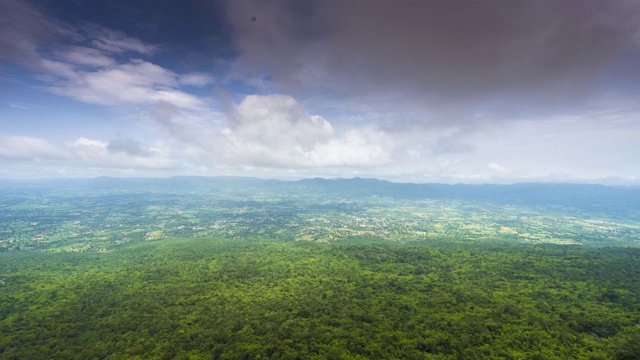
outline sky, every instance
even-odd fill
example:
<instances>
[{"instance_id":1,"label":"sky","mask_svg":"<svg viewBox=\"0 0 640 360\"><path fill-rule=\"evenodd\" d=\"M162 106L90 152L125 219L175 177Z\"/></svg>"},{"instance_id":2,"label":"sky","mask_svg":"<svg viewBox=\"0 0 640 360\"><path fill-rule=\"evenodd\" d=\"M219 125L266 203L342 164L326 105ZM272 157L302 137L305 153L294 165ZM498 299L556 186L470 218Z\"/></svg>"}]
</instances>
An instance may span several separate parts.
<instances>
[{"instance_id":1,"label":"sky","mask_svg":"<svg viewBox=\"0 0 640 360\"><path fill-rule=\"evenodd\" d=\"M251 176L280 179L373 177L401 182L482 183L563 182L640 185L640 1L539 0L489 1L439 0L320 0L316 1L86 0L1 0L0 5L0 178L215 176Z\"/></svg>"}]
</instances>

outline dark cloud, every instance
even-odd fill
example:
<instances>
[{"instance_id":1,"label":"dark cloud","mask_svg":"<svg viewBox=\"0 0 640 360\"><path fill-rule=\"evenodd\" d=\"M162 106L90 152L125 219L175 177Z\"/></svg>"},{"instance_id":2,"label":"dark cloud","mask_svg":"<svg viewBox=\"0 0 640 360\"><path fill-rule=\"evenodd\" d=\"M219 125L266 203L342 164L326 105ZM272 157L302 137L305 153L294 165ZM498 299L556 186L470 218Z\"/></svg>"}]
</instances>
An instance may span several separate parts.
<instances>
[{"instance_id":1,"label":"dark cloud","mask_svg":"<svg viewBox=\"0 0 640 360\"><path fill-rule=\"evenodd\" d=\"M633 60L632 52L638 50L638 3L597 1L371 1L349 0L345 1L228 1L227 7L236 45L240 55L237 66L244 71L256 74L268 74L283 90L298 94L310 94L318 90L349 98L352 102L365 101L376 110L403 114L398 109L408 104L416 110L404 113L435 122L456 122L447 114L455 109L458 117L468 120L480 111L496 118L576 104L594 94L615 68ZM425 114L425 108L436 114Z\"/></svg>"}]
</instances>

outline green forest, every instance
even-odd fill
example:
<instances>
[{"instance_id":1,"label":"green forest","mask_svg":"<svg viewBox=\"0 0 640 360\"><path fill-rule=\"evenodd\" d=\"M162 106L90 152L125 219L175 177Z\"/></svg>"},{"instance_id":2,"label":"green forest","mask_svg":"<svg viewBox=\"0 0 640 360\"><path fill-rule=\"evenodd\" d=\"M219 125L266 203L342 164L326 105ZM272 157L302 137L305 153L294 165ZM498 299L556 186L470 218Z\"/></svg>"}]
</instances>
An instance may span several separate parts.
<instances>
[{"instance_id":1,"label":"green forest","mask_svg":"<svg viewBox=\"0 0 640 360\"><path fill-rule=\"evenodd\" d=\"M581 185L542 185L482 186L393 183L372 179L278 181L246 178L212 178L180 177L155 179L122 179L110 178L0 182L0 359L511 359L640 359L640 188Z\"/></svg>"},{"instance_id":2,"label":"green forest","mask_svg":"<svg viewBox=\"0 0 640 360\"><path fill-rule=\"evenodd\" d=\"M380 359L638 359L640 352L640 249L623 248L595 248L576 246L515 244L453 240L416 242L404 245L365 236L332 243L278 241L256 237L232 241L219 238L174 239L129 243L105 253L15 251L0 254L0 359Z\"/></svg>"}]
</instances>

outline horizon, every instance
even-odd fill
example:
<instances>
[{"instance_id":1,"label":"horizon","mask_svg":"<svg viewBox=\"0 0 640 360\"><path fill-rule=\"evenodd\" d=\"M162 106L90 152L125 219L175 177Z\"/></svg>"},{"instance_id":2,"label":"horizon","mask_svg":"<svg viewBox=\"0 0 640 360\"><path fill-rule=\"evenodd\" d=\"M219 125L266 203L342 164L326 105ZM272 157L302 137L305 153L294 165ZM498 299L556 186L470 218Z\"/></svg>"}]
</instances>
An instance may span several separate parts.
<instances>
[{"instance_id":1,"label":"horizon","mask_svg":"<svg viewBox=\"0 0 640 360\"><path fill-rule=\"evenodd\" d=\"M556 182L530 181L495 183L485 182L481 183L459 182L405 182L381 178L356 176L352 177L322 177L284 178L274 178L245 175L181 175L159 176L135 176L127 177L119 176L101 175L93 177L62 177L40 178L6 178L0 177L0 182L18 182L22 181L29 182L65 181L110 179L127 180L162 180L180 178L217 179L233 178L253 180L291 182L298 182L308 180L325 180L329 181L340 180L372 180L400 185L436 185L459 186L502 186L535 185L552 186L556 185L567 186L599 186L615 188L640 188L640 184L611 184L592 182Z\"/></svg>"},{"instance_id":2,"label":"horizon","mask_svg":"<svg viewBox=\"0 0 640 360\"><path fill-rule=\"evenodd\" d=\"M0 179L97 177L238 176L279 179L364 177L403 183L489 184L534 183L588 183L608 185L640 185L640 109L638 86L640 82L640 3L583 1L543 3L534 0L473 2L408 1L270 2L230 0L150 3L23 0L0 1Z\"/></svg>"}]
</instances>

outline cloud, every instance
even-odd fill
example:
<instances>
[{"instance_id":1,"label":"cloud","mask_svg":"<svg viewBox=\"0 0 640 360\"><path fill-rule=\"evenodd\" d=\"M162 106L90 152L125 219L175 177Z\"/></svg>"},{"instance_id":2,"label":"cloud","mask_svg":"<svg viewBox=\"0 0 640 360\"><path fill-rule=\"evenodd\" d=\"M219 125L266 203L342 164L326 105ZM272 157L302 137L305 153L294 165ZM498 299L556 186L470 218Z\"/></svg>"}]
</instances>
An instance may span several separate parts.
<instances>
[{"instance_id":1,"label":"cloud","mask_svg":"<svg viewBox=\"0 0 640 360\"><path fill-rule=\"evenodd\" d=\"M223 143L222 151L228 162L270 167L289 167L293 168L325 166L331 167L340 166L375 166L382 165L390 161L392 144L390 139L383 133L373 128L352 129L341 135L336 134L331 124L320 116L309 114L304 106L288 95L250 95L238 104L229 115L229 125L221 132Z\"/></svg>"},{"instance_id":2,"label":"cloud","mask_svg":"<svg viewBox=\"0 0 640 360\"><path fill-rule=\"evenodd\" d=\"M501 174L506 174L510 172L510 170L506 167L497 163L494 162L487 165L488 169Z\"/></svg>"},{"instance_id":3,"label":"cloud","mask_svg":"<svg viewBox=\"0 0 640 360\"><path fill-rule=\"evenodd\" d=\"M8 159L21 160L50 159L61 159L66 157L66 153L44 139L26 136L8 135L0 133L0 158Z\"/></svg>"},{"instance_id":4,"label":"cloud","mask_svg":"<svg viewBox=\"0 0 640 360\"><path fill-rule=\"evenodd\" d=\"M39 47L51 40L65 36L73 37L74 33L72 28L46 15L37 8L24 1L16 0L2 0L0 4L0 61L13 62L32 67L38 66L40 58L38 51Z\"/></svg>"},{"instance_id":5,"label":"cloud","mask_svg":"<svg viewBox=\"0 0 640 360\"><path fill-rule=\"evenodd\" d=\"M120 136L96 139L91 117L65 144L53 144L39 137L0 136L0 156L11 164L43 165L42 159L80 169L142 170L152 174L189 171L212 175L218 170L267 176L372 176L419 181L492 181L500 179L537 179L549 174L570 174L576 178L601 178L612 175L637 180L638 139L637 64L640 59L640 5L632 1L552 0L478 1L347 0L343 1L226 1L224 5L226 28L201 26L211 16L193 17L188 27L170 17L137 29L162 43L154 44L130 34L85 21L83 11L65 13L64 22L49 15L47 8L68 9L51 3L9 0L0 1L0 62L18 70L9 75L22 90L10 92L4 111L28 118L49 112L24 108L44 98L40 95L28 101L18 97L39 90L110 109ZM147 6L133 4L114 24L133 25ZM234 94L210 98L200 95L214 85ZM49 106L53 121L67 122L59 106ZM29 128L16 117L6 129ZM207 35L208 46L194 48L199 41ZM61 127L51 126L52 136L60 137ZM32 75L38 84L23 78L24 70ZM204 62L218 73L202 72ZM168 2L166 10L179 6ZM202 34L203 27L215 33Z\"/></svg>"},{"instance_id":6,"label":"cloud","mask_svg":"<svg viewBox=\"0 0 640 360\"><path fill-rule=\"evenodd\" d=\"M49 15L41 8L27 1L15 0L0 1L0 60L14 63L32 68L46 68L47 54L77 65L104 66L112 65L114 60L108 56L129 53L135 53L143 55L150 55L158 49L157 45L148 44L119 31L106 28L96 24L85 23L79 28L55 19ZM71 45L84 42L85 46Z\"/></svg>"},{"instance_id":7,"label":"cloud","mask_svg":"<svg viewBox=\"0 0 640 360\"><path fill-rule=\"evenodd\" d=\"M108 67L116 65L117 62L111 57L106 54L102 51L97 49L83 46L65 46L53 51L53 57L68 64L93 67Z\"/></svg>"},{"instance_id":8,"label":"cloud","mask_svg":"<svg viewBox=\"0 0 640 360\"><path fill-rule=\"evenodd\" d=\"M123 32L110 29L94 24L86 24L82 30L86 33L88 38L91 39L90 43L94 48L99 49L111 54L119 54L129 52L148 55L156 51L158 47L154 45L145 43L138 39L129 36Z\"/></svg>"},{"instance_id":9,"label":"cloud","mask_svg":"<svg viewBox=\"0 0 640 360\"><path fill-rule=\"evenodd\" d=\"M183 165L173 153L166 148L148 146L133 139L117 139L110 141L104 141L82 137L61 146L57 146L44 139L34 137L2 134L0 132L0 160L8 160L26 163L39 160L38 164L43 164L45 160L50 164L56 164L56 168L65 168L83 166L88 166L92 168L131 169L174 169Z\"/></svg>"},{"instance_id":10,"label":"cloud","mask_svg":"<svg viewBox=\"0 0 640 360\"><path fill-rule=\"evenodd\" d=\"M308 164L315 166L320 166L365 167L377 167L388 164L392 161L392 140L384 133L371 128L355 129L347 131L344 135L333 139L326 143L320 143L311 152L304 154Z\"/></svg>"},{"instance_id":11,"label":"cloud","mask_svg":"<svg viewBox=\"0 0 640 360\"><path fill-rule=\"evenodd\" d=\"M24 1L8 0L0 3L0 31L0 59L35 69L38 77L44 84L42 88L55 94L69 97L87 103L109 106L148 105L160 102L168 102L185 109L202 110L206 108L203 100L180 89L181 86L203 86L213 82L213 78L204 73L177 74L156 64L137 58L122 59L132 55L142 56L154 54L158 50L158 46L141 41L122 32L106 28L96 24L84 23L76 27L53 19L40 9Z\"/></svg>"},{"instance_id":12,"label":"cloud","mask_svg":"<svg viewBox=\"0 0 640 360\"><path fill-rule=\"evenodd\" d=\"M201 87L212 84L216 80L208 74L196 73L191 73L189 74L184 74L179 76L179 81L181 85Z\"/></svg>"},{"instance_id":13,"label":"cloud","mask_svg":"<svg viewBox=\"0 0 640 360\"><path fill-rule=\"evenodd\" d=\"M439 125L474 123L480 121L473 116L480 110L490 119L508 119L563 109L578 110L581 102L598 92L600 81L612 74L611 69L616 66L632 65L637 61L639 18L638 4L633 2L555 1L349 1L320 1L300 3L289 1L228 1L226 5L236 47L240 54L235 68L241 76L270 77L282 91L299 96L311 96L320 92L332 95L329 100L353 105L364 103L377 114L392 113L396 123L406 119Z\"/></svg>"},{"instance_id":14,"label":"cloud","mask_svg":"<svg viewBox=\"0 0 640 360\"><path fill-rule=\"evenodd\" d=\"M150 111L150 115L160 127L160 129L169 135L175 140L187 146L185 153L192 156L208 159L214 158L216 154L212 153L216 148L219 135L220 125L223 121L218 113L212 111L206 112L194 112L182 109L172 103L163 101L158 101Z\"/></svg>"},{"instance_id":15,"label":"cloud","mask_svg":"<svg viewBox=\"0 0 640 360\"><path fill-rule=\"evenodd\" d=\"M142 156L146 157L151 156L155 153L150 148L139 142L132 139L126 138L111 140L106 146L107 150L112 153L122 153L127 154L133 156Z\"/></svg>"},{"instance_id":16,"label":"cloud","mask_svg":"<svg viewBox=\"0 0 640 360\"><path fill-rule=\"evenodd\" d=\"M67 145L72 158L85 164L92 167L100 167L126 169L128 168L169 169L177 167L178 163L167 153L157 148L148 147L134 140L128 139L113 140L109 142L81 137Z\"/></svg>"},{"instance_id":17,"label":"cloud","mask_svg":"<svg viewBox=\"0 0 640 360\"><path fill-rule=\"evenodd\" d=\"M436 139L433 142L431 149L432 153L436 155L458 153L466 153L474 151L475 147L465 139L465 132L456 131L455 132L442 134Z\"/></svg>"},{"instance_id":18,"label":"cloud","mask_svg":"<svg viewBox=\"0 0 640 360\"><path fill-rule=\"evenodd\" d=\"M52 81L44 88L56 94L70 97L83 102L111 106L153 104L161 101L171 103L182 108L196 109L204 107L204 101L195 96L178 89L178 75L160 66L138 59L134 59L127 63L98 69L94 71L83 71L75 70L70 64L50 62L49 70L59 69L56 73L60 78L56 81Z\"/></svg>"}]
</instances>

